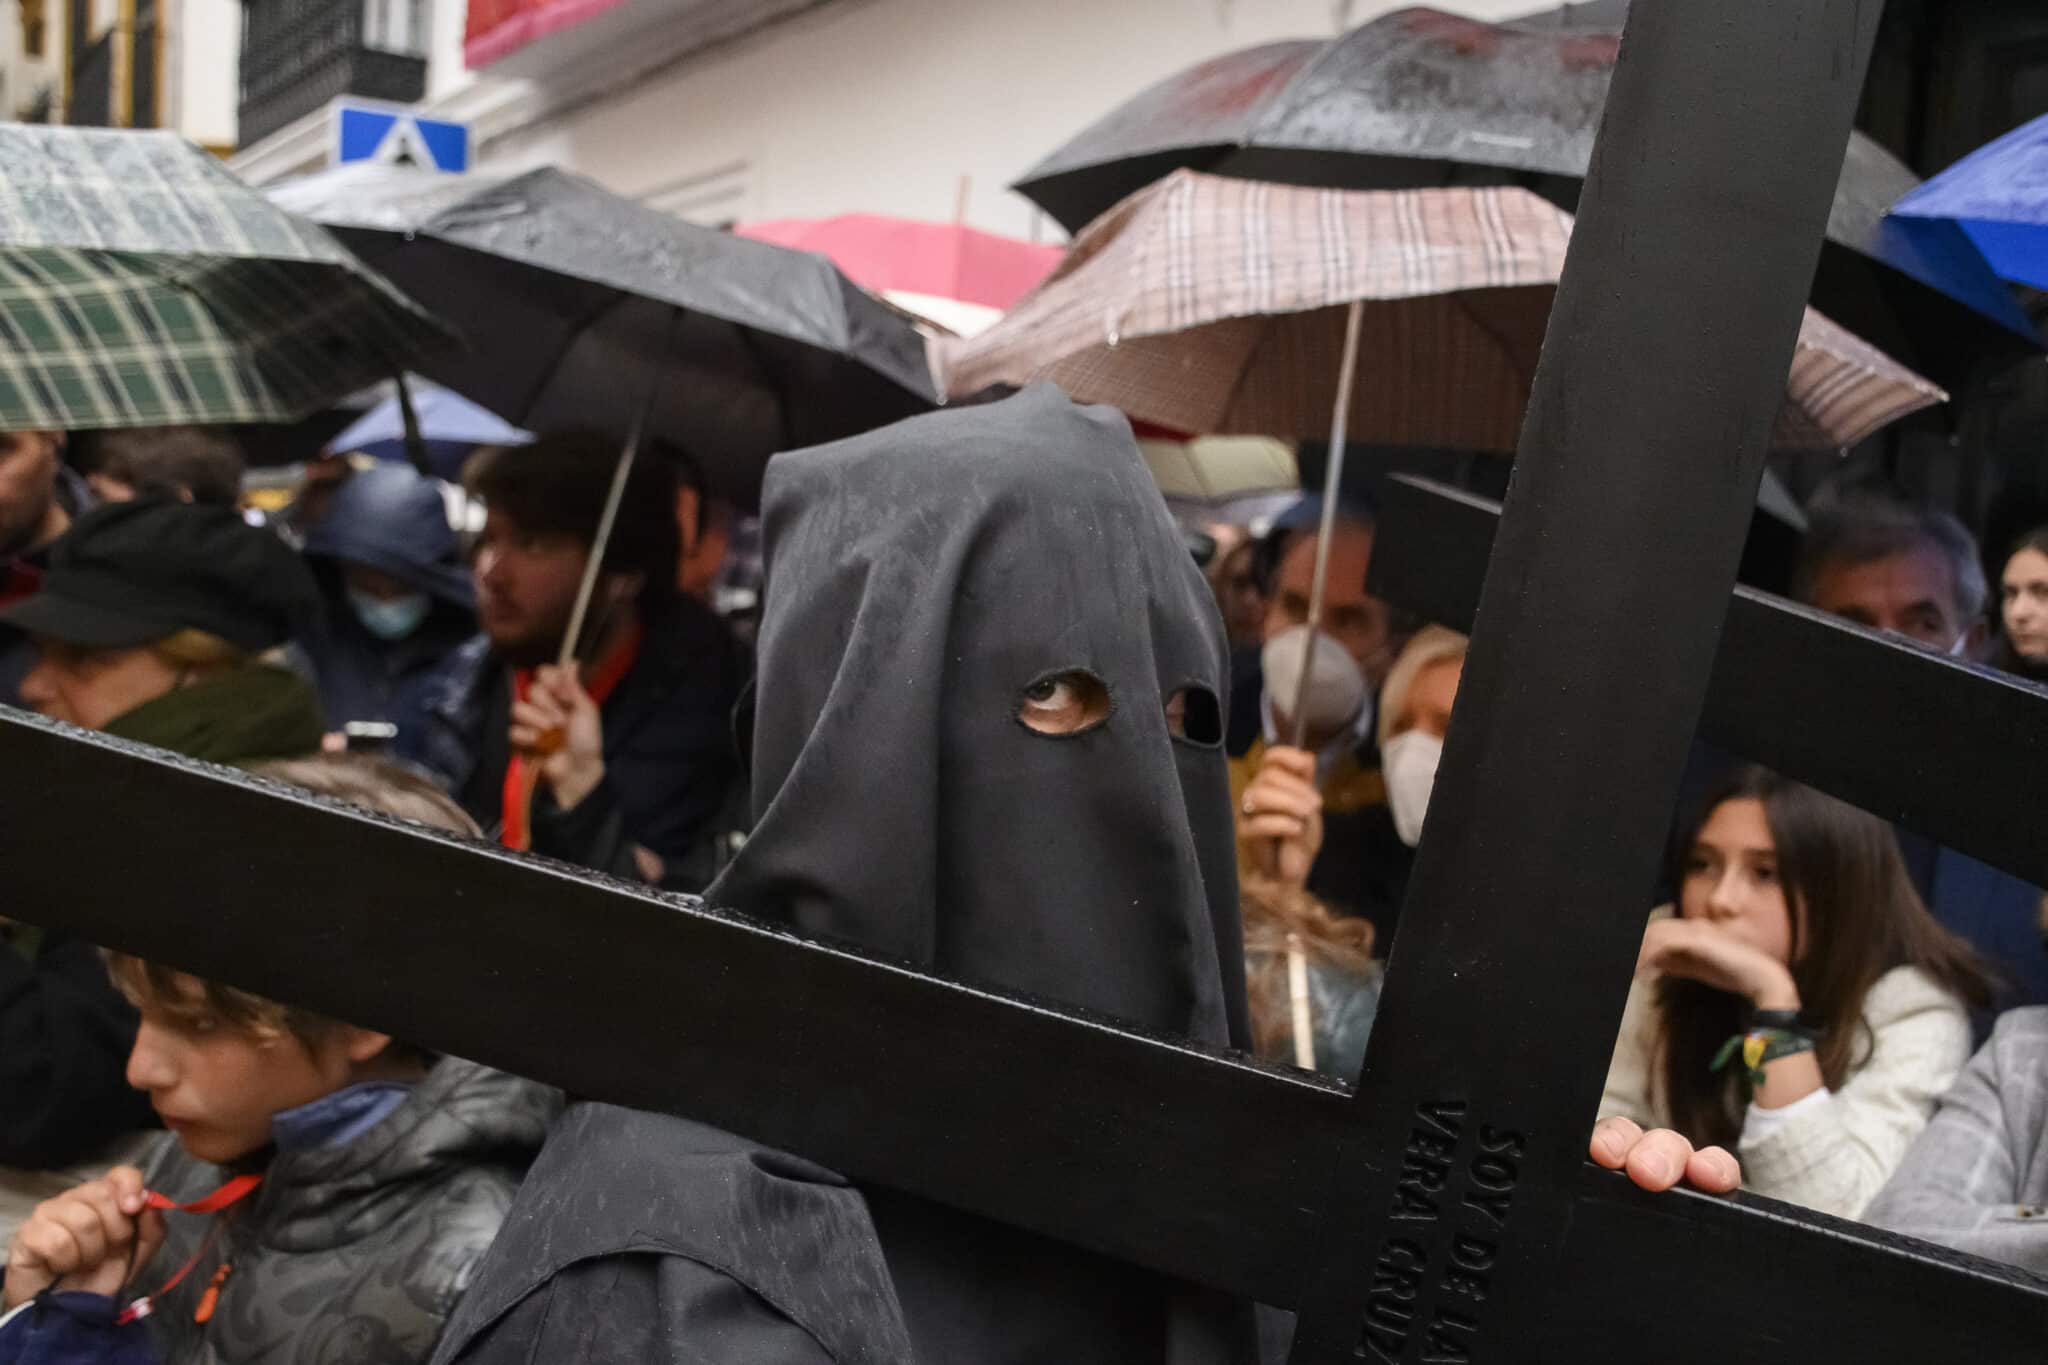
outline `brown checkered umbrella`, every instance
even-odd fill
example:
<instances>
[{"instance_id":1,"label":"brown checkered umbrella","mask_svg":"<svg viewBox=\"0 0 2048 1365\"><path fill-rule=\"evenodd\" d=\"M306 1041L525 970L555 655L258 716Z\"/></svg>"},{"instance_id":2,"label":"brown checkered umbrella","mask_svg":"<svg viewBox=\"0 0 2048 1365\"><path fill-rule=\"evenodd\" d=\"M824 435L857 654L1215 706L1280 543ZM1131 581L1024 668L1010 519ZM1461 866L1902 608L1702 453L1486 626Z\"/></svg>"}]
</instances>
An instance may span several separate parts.
<instances>
[{"instance_id":1,"label":"brown checkered umbrella","mask_svg":"<svg viewBox=\"0 0 2048 1365\"><path fill-rule=\"evenodd\" d=\"M1130 197L1084 230L1059 270L991 329L974 338L939 342L934 353L949 395L964 396L994 385L1052 379L1078 400L1111 404L1144 421L1186 432L1329 436L1348 304L1365 300L1349 437L1363 442L1509 452L1514 449L1570 233L1572 217L1528 191L1508 187L1349 192L1272 185L1180 171ZM1946 399L1940 389L1809 308L1775 437L1782 449L1834 449L1853 444L1892 420Z\"/></svg>"}]
</instances>

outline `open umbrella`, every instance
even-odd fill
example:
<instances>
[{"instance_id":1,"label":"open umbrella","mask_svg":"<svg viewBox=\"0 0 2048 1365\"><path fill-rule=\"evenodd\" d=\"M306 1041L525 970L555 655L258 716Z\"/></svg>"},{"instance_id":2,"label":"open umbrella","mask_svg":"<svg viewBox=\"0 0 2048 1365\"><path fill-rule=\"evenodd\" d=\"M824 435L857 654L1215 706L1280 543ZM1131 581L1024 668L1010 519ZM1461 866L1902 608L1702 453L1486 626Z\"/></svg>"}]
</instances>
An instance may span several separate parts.
<instances>
[{"instance_id":1,"label":"open umbrella","mask_svg":"<svg viewBox=\"0 0 2048 1365\"><path fill-rule=\"evenodd\" d=\"M1025 174L1015 187L1073 231L1147 183L1179 167L1279 183L1347 189L1506 184L1532 189L1567 209L1575 207L1618 52L1620 5L1573 6L1569 23L1553 15L1499 25L1425 8L1402 8L1331 40L1273 44L1225 55L1160 82L1097 121ZM1980 357L2013 356L2040 345L2039 336L2007 290L1972 252L1930 250L1886 226L1883 212L1917 182L1911 172L1868 138L1854 134L1845 159L1811 302L1839 322L1947 385L1957 386Z\"/></svg>"},{"instance_id":2,"label":"open umbrella","mask_svg":"<svg viewBox=\"0 0 2048 1365\"><path fill-rule=\"evenodd\" d=\"M439 385L410 380L408 385L416 415L421 454L433 474L449 481L459 479L462 463L479 446L529 443L531 434L516 427L486 409ZM363 413L328 442L328 449L338 453L360 453L392 461L409 460L402 399L395 393Z\"/></svg>"},{"instance_id":3,"label":"open umbrella","mask_svg":"<svg viewBox=\"0 0 2048 1365\"><path fill-rule=\"evenodd\" d=\"M1571 216L1528 191L1510 188L1348 192L1287 187L1181 171L1141 192L1086 229L1060 271L981 337L936 346L949 393L962 397L992 385L1052 379L1079 400L1113 404L1140 420L1182 431L1318 437L1330 434L1348 323L1358 329L1357 372L1351 387L1351 439L1377 444L1511 452L1515 445L1570 233ZM1835 449L1853 444L1892 420L1945 399L1941 390L1809 308L1775 438L1780 449Z\"/></svg>"},{"instance_id":4,"label":"open umbrella","mask_svg":"<svg viewBox=\"0 0 2048 1365\"><path fill-rule=\"evenodd\" d=\"M423 373L527 430L594 428L626 441L636 430L672 442L696 459L711 491L744 505L757 500L762 469L771 453L864 431L931 406L937 398L921 336L907 320L858 288L824 259L686 223L556 169L538 170L504 180L402 169L342 167L272 191L274 200L330 226L355 250L429 307L474 331L478 347L419 368Z\"/></svg>"},{"instance_id":5,"label":"open umbrella","mask_svg":"<svg viewBox=\"0 0 2048 1365\"><path fill-rule=\"evenodd\" d=\"M356 260L330 234L283 211L238 181L215 159L173 134L0 124L0 429L91 429L150 425L295 421L452 343L452 335Z\"/></svg>"},{"instance_id":6,"label":"open umbrella","mask_svg":"<svg viewBox=\"0 0 2048 1365\"><path fill-rule=\"evenodd\" d=\"M2043 116L1989 143L1900 198L1892 210L1898 222L1918 240L1942 241L1944 234L1963 233L2002 278L2048 291L2048 116Z\"/></svg>"}]
</instances>

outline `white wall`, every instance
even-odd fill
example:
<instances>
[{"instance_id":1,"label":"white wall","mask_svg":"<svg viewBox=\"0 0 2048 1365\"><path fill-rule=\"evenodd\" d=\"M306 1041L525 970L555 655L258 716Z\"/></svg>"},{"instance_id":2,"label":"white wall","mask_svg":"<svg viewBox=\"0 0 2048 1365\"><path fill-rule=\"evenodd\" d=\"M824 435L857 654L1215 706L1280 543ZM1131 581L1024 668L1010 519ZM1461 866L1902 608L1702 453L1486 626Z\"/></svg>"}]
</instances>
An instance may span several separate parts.
<instances>
[{"instance_id":1,"label":"white wall","mask_svg":"<svg viewBox=\"0 0 2048 1365\"><path fill-rule=\"evenodd\" d=\"M165 123L195 142L211 147L232 147L236 141L239 96L238 71L243 8L238 0L178 0L162 8L171 26L165 66L169 77L164 108Z\"/></svg>"},{"instance_id":2,"label":"white wall","mask_svg":"<svg viewBox=\"0 0 2048 1365\"><path fill-rule=\"evenodd\" d=\"M1223 52L1275 39L1331 35L1396 5L1373 0L843 0L837 4L681 63L625 92L513 133L481 148L481 164L516 169L552 161L626 192L680 207L694 197L705 200L700 216L752 219L868 211L951 221L963 174L970 178L967 221L991 230L1057 241L1060 230L1004 186L1067 138L1156 79ZM1457 0L1456 9L1490 20L1528 11L1533 0Z\"/></svg>"}]
</instances>

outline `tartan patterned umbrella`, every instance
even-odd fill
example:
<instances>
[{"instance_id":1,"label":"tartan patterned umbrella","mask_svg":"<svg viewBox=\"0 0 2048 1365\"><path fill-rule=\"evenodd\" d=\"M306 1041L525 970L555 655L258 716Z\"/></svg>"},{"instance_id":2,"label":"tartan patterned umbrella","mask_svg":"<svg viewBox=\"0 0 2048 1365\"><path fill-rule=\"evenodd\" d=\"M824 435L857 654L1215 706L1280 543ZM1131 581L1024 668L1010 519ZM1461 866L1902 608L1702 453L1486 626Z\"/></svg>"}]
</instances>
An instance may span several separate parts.
<instances>
[{"instance_id":1,"label":"tartan patterned umbrella","mask_svg":"<svg viewBox=\"0 0 2048 1365\"><path fill-rule=\"evenodd\" d=\"M292 421L399 370L453 337L318 227L294 218L239 182L214 159L174 134L0 124L0 429L89 429L170 424Z\"/></svg>"},{"instance_id":2,"label":"tartan patterned umbrella","mask_svg":"<svg viewBox=\"0 0 2048 1365\"><path fill-rule=\"evenodd\" d=\"M1059 270L994 327L974 339L939 341L933 350L950 396L1050 378L1079 400L1112 404L1138 419L1187 432L1328 436L1348 303L1366 300L1351 411L1350 439L1382 444L1513 452L1568 243L1572 217L1530 192L1509 187L1353 192L1287 187L1180 171L1127 199L1084 230ZM1834 449L1853 444L1892 420L1947 398L1941 390L1809 308L1775 439L1781 449Z\"/></svg>"}]
</instances>

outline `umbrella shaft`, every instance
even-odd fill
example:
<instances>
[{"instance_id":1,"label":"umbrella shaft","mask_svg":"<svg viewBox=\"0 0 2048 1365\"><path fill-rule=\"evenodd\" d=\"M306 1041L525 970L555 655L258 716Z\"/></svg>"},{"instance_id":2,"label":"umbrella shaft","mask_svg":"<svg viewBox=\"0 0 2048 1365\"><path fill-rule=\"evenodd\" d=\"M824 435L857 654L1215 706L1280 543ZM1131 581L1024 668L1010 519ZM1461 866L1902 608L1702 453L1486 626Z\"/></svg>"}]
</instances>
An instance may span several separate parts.
<instances>
[{"instance_id":1,"label":"umbrella shaft","mask_svg":"<svg viewBox=\"0 0 2048 1365\"><path fill-rule=\"evenodd\" d=\"M1330 432L1323 496L1308 615L1309 636L1291 717L1292 747L1303 748L1306 742L1307 702L1319 643L1330 553L1336 521L1346 447L1350 399L1354 383L1362 319L1363 302L1355 299L1349 306Z\"/></svg>"}]
</instances>

